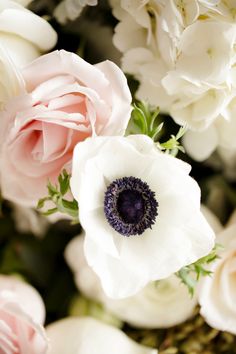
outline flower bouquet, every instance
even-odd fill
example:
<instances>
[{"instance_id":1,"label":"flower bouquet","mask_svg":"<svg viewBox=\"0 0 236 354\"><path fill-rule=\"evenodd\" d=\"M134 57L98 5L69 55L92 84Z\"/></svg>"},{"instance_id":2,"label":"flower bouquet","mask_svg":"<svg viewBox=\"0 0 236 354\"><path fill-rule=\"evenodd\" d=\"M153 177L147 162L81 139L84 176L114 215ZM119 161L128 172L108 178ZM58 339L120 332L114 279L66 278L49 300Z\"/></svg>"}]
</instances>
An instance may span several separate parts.
<instances>
[{"instance_id":1,"label":"flower bouquet","mask_svg":"<svg viewBox=\"0 0 236 354\"><path fill-rule=\"evenodd\" d=\"M0 186L1 190L0 247L0 354L20 354L197 354L236 353L236 145L236 0L87 0L0 0Z\"/></svg>"}]
</instances>

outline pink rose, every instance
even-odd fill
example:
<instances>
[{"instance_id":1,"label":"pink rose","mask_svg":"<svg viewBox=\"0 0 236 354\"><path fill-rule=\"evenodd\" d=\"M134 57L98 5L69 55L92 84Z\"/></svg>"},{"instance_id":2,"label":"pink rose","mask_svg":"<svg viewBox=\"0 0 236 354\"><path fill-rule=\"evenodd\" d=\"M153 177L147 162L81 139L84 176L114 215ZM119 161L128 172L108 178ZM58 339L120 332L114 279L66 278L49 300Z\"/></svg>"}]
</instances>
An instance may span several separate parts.
<instances>
[{"instance_id":1,"label":"pink rose","mask_svg":"<svg viewBox=\"0 0 236 354\"><path fill-rule=\"evenodd\" d=\"M92 66L75 54L63 50L53 52L36 59L23 70L27 93L17 97L8 102L5 112L1 114L0 120L4 126L3 130L1 156L1 184L3 196L7 199L28 206L34 206L39 198L45 195L47 180L55 181L63 167L70 166L74 145L92 135L123 135L129 121L131 109L131 95L124 74L113 62L107 61Z\"/></svg>"},{"instance_id":2,"label":"pink rose","mask_svg":"<svg viewBox=\"0 0 236 354\"><path fill-rule=\"evenodd\" d=\"M0 276L0 354L44 354L47 352L48 344L42 324L43 324L45 313L44 305L40 296L33 287L11 276Z\"/></svg>"}]
</instances>

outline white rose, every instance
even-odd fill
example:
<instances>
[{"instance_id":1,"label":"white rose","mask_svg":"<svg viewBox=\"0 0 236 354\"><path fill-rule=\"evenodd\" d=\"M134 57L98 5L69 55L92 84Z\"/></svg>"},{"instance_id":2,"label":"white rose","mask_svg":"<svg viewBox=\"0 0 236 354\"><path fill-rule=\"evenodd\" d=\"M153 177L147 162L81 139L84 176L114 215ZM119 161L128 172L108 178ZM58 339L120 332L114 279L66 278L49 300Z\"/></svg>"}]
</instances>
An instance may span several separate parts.
<instances>
[{"instance_id":1,"label":"white rose","mask_svg":"<svg viewBox=\"0 0 236 354\"><path fill-rule=\"evenodd\" d=\"M11 0L1 0L0 7L0 44L4 46L14 62L19 66L23 66L37 57L42 53L50 50L55 46L57 39L57 35L49 23L39 16L28 10L19 4Z\"/></svg>"},{"instance_id":2,"label":"white rose","mask_svg":"<svg viewBox=\"0 0 236 354\"><path fill-rule=\"evenodd\" d=\"M155 349L148 348L138 344L129 338L122 332L116 328L107 325L94 319L84 317L86 318L67 318L51 324L47 327L46 331L50 341L50 348L48 354L63 354L67 353L80 354L107 354L112 352L112 354L158 354L157 350Z\"/></svg>"},{"instance_id":3,"label":"white rose","mask_svg":"<svg viewBox=\"0 0 236 354\"><path fill-rule=\"evenodd\" d=\"M124 71L132 74L141 82L136 94L137 98L148 100L151 104L159 106L163 112L169 113L179 125L186 124L194 133L200 131L200 152L195 148L198 135L193 141L193 149L191 145L192 136L189 136L188 151L195 150L191 155L199 160L208 157L222 141L217 134L225 130L217 127L217 132L212 132L211 127L215 130L215 121L226 120L226 111L231 101L236 95L235 75L236 51L235 53L236 33L233 6L230 1L207 1L203 0L179 1L144 1L141 5L139 1L122 1L110 0L114 15L119 20L119 24L115 27L114 43L119 50L123 52L122 65ZM206 128L211 131L205 133ZM231 139L228 144L233 144Z\"/></svg>"},{"instance_id":4,"label":"white rose","mask_svg":"<svg viewBox=\"0 0 236 354\"><path fill-rule=\"evenodd\" d=\"M202 278L199 291L199 302L201 307L200 312L208 324L214 328L224 331L227 331L236 334L236 307L235 303L236 285L236 224L235 224L228 227L217 236L217 242L223 245L224 249L220 254L220 258L215 261L209 268L212 272L212 275L207 277Z\"/></svg>"},{"instance_id":5,"label":"white rose","mask_svg":"<svg viewBox=\"0 0 236 354\"><path fill-rule=\"evenodd\" d=\"M182 161L161 152L157 149L151 139L143 135L125 137L102 137L90 138L76 145L73 155L71 185L72 193L79 204L79 217L86 234L85 241L85 255L88 262L100 278L105 291L110 297L121 298L135 294L151 281L166 278L184 266L195 261L210 252L214 243L214 234L200 211L200 190L196 182L189 176L190 166Z\"/></svg>"},{"instance_id":6,"label":"white rose","mask_svg":"<svg viewBox=\"0 0 236 354\"><path fill-rule=\"evenodd\" d=\"M101 286L100 280L93 270L88 265L85 258L83 250L84 236L78 236L71 240L65 251L65 257L74 274L75 283L80 291L89 298L103 303L105 308L122 320L134 326L144 328L163 328L173 326L184 321L192 315L195 306L197 302L196 297L192 299L187 289L176 276L172 276L166 279L151 283L135 295L121 300L114 300L106 296Z\"/></svg>"}]
</instances>

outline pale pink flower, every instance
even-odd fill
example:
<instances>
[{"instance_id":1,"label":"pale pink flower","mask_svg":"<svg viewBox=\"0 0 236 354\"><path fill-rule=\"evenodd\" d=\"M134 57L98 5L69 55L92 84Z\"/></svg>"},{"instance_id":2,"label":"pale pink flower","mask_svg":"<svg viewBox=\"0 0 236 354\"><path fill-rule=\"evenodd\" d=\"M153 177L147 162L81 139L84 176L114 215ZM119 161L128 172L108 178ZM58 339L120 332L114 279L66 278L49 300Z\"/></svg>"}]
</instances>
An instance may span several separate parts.
<instances>
[{"instance_id":1,"label":"pale pink flower","mask_svg":"<svg viewBox=\"0 0 236 354\"><path fill-rule=\"evenodd\" d=\"M0 276L0 354L44 354L47 352L48 344L42 324L43 324L45 315L45 309L41 297L33 287L11 276Z\"/></svg>"},{"instance_id":2,"label":"pale pink flower","mask_svg":"<svg viewBox=\"0 0 236 354\"><path fill-rule=\"evenodd\" d=\"M4 113L2 113L0 118L5 126L3 130L1 157L1 184L3 196L7 199L26 206L34 206L39 198L43 197L47 193L46 186L48 178L54 183L62 169L70 164L74 147L78 143L93 135L123 135L130 117L131 107L131 96L124 74L113 62L107 61L94 65L88 63L75 54L61 50L53 52L37 59L26 67L23 72L27 92L9 102Z\"/></svg>"}]
</instances>

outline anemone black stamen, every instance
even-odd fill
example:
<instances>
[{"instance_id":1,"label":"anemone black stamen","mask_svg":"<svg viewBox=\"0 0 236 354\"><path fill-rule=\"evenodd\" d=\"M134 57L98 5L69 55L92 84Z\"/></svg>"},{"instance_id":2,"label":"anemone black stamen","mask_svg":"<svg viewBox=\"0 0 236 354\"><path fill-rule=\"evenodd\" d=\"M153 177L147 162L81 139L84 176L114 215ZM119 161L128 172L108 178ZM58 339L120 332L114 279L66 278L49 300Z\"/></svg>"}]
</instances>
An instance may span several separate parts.
<instances>
[{"instance_id":1,"label":"anemone black stamen","mask_svg":"<svg viewBox=\"0 0 236 354\"><path fill-rule=\"evenodd\" d=\"M110 184L105 192L104 205L104 213L109 224L119 233L124 236L140 235L147 229L152 227L156 220L157 214L158 203L155 198L155 194L149 187L147 183L142 181L141 179L130 176L117 179Z\"/></svg>"}]
</instances>

